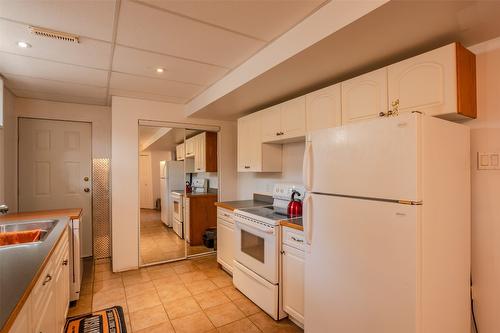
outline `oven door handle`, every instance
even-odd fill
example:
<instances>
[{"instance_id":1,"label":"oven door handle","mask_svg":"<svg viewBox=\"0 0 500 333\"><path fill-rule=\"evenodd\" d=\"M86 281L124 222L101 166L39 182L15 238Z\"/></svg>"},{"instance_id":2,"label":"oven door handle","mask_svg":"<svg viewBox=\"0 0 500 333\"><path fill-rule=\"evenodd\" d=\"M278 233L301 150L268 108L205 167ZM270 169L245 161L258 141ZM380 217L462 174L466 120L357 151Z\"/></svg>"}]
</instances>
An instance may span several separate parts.
<instances>
[{"instance_id":1,"label":"oven door handle","mask_svg":"<svg viewBox=\"0 0 500 333\"><path fill-rule=\"evenodd\" d=\"M236 223L241 225L246 226L252 229L257 230L260 232L263 232L267 234L274 234L274 228L268 227L270 228L265 227L261 227L254 224L253 223L244 221L245 220L236 219L235 221Z\"/></svg>"}]
</instances>

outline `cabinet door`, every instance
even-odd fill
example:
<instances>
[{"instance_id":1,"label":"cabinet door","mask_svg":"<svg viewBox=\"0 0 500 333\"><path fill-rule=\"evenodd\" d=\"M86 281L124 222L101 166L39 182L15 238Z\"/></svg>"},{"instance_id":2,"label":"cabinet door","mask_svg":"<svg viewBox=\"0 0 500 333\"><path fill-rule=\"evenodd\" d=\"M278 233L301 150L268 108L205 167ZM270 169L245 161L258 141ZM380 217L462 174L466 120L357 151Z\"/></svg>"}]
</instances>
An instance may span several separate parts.
<instances>
[{"instance_id":1,"label":"cabinet door","mask_svg":"<svg viewBox=\"0 0 500 333\"><path fill-rule=\"evenodd\" d=\"M251 117L247 116L238 119L237 124L237 166L238 172L242 172L249 171L250 167L250 158L249 145L251 136L250 127Z\"/></svg>"},{"instance_id":2,"label":"cabinet door","mask_svg":"<svg viewBox=\"0 0 500 333\"><path fill-rule=\"evenodd\" d=\"M176 146L176 160L180 161L184 160L184 143L183 143Z\"/></svg>"},{"instance_id":3,"label":"cabinet door","mask_svg":"<svg viewBox=\"0 0 500 333\"><path fill-rule=\"evenodd\" d=\"M282 135L281 120L281 105L277 105L261 111L259 112L261 115L262 138L262 142L268 142L281 139Z\"/></svg>"},{"instance_id":4,"label":"cabinet door","mask_svg":"<svg viewBox=\"0 0 500 333\"><path fill-rule=\"evenodd\" d=\"M368 119L378 117L381 112L387 112L388 108L387 97L387 68L383 68L378 70L359 76L341 83L342 101L342 123L346 123Z\"/></svg>"},{"instance_id":5,"label":"cabinet door","mask_svg":"<svg viewBox=\"0 0 500 333\"><path fill-rule=\"evenodd\" d=\"M33 313L34 319L34 332L39 333L50 333L57 332L56 309L56 305L55 294L52 288L47 294L46 298L44 300L43 306L40 312L36 313Z\"/></svg>"},{"instance_id":6,"label":"cabinet door","mask_svg":"<svg viewBox=\"0 0 500 333\"><path fill-rule=\"evenodd\" d=\"M306 107L305 96L301 96L281 104L281 133L283 133L280 138L293 138L298 137L305 136L306 128Z\"/></svg>"},{"instance_id":7,"label":"cabinet door","mask_svg":"<svg viewBox=\"0 0 500 333\"><path fill-rule=\"evenodd\" d=\"M231 223L220 218L217 218L217 261L221 264L227 269L232 272L232 266L234 255L234 248L233 250L234 243L234 239L233 232L234 228Z\"/></svg>"},{"instance_id":8,"label":"cabinet door","mask_svg":"<svg viewBox=\"0 0 500 333\"><path fill-rule=\"evenodd\" d=\"M341 125L341 93L340 84L335 84L335 85L324 88L306 95L306 122L307 132L308 132L320 129L336 127Z\"/></svg>"},{"instance_id":9,"label":"cabinet door","mask_svg":"<svg viewBox=\"0 0 500 333\"><path fill-rule=\"evenodd\" d=\"M190 138L186 140L185 150L186 148L185 156L188 157L194 156L195 152L194 142L195 140L194 138Z\"/></svg>"},{"instance_id":10,"label":"cabinet door","mask_svg":"<svg viewBox=\"0 0 500 333\"><path fill-rule=\"evenodd\" d=\"M206 172L206 134L205 132L196 136L196 141L197 147L196 152L198 156L198 161L197 172ZM195 158L196 160L196 155Z\"/></svg>"},{"instance_id":11,"label":"cabinet door","mask_svg":"<svg viewBox=\"0 0 500 333\"><path fill-rule=\"evenodd\" d=\"M262 170L262 144L260 139L261 129L261 120L262 113L258 112L242 118L238 119L238 145L237 149L238 161L238 172L257 172Z\"/></svg>"},{"instance_id":12,"label":"cabinet door","mask_svg":"<svg viewBox=\"0 0 500 333\"><path fill-rule=\"evenodd\" d=\"M65 246L61 256L60 256L55 263L55 276L54 283L56 303L56 318L57 332L61 332L64 328L67 312L69 304L69 255L68 246Z\"/></svg>"},{"instance_id":13,"label":"cabinet door","mask_svg":"<svg viewBox=\"0 0 500 333\"><path fill-rule=\"evenodd\" d=\"M283 271L283 303L284 311L302 324L304 321L304 252L298 250L292 247L283 244L283 253L282 257Z\"/></svg>"},{"instance_id":14,"label":"cabinet door","mask_svg":"<svg viewBox=\"0 0 500 333\"><path fill-rule=\"evenodd\" d=\"M455 43L431 51L399 62L388 67L388 89L389 103L399 100L399 112L404 112L419 111L427 115L432 116L457 112L456 49Z\"/></svg>"}]
</instances>

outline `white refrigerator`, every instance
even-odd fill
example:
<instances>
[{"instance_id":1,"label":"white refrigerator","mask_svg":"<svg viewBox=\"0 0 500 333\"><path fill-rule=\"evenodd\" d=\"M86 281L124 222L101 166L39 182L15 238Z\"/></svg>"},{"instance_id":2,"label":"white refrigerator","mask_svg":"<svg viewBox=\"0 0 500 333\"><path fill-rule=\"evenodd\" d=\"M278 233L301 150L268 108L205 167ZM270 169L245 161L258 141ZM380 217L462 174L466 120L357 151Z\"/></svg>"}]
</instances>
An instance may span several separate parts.
<instances>
[{"instance_id":1,"label":"white refrigerator","mask_svg":"<svg viewBox=\"0 0 500 333\"><path fill-rule=\"evenodd\" d=\"M160 167L161 173L160 180L161 202L161 221L170 228L173 225L172 201L170 193L173 191L184 190L184 165L182 161L160 161Z\"/></svg>"},{"instance_id":2,"label":"white refrigerator","mask_svg":"<svg viewBox=\"0 0 500 333\"><path fill-rule=\"evenodd\" d=\"M469 297L470 259L470 161L469 132L467 127L440 119L423 116L417 112L396 117L375 119L311 133L307 135L304 162L304 183L308 192L304 204L306 244L305 269L305 331L309 333L330 332L361 333L465 333L470 331L470 301Z\"/></svg>"}]
</instances>

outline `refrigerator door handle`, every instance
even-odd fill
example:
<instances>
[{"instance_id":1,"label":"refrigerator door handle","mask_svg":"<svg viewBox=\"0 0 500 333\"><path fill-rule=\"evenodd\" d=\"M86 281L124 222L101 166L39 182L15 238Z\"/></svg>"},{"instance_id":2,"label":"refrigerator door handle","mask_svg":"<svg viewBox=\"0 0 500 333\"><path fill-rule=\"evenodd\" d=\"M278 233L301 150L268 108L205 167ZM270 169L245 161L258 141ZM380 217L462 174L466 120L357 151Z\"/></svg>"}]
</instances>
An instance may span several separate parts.
<instances>
[{"instance_id":1,"label":"refrigerator door handle","mask_svg":"<svg viewBox=\"0 0 500 333\"><path fill-rule=\"evenodd\" d=\"M307 245L311 245L312 241L312 226L313 222L312 215L312 198L311 194L307 193L305 198L304 201L304 213L305 218L304 229L305 234L306 242Z\"/></svg>"},{"instance_id":2,"label":"refrigerator door handle","mask_svg":"<svg viewBox=\"0 0 500 333\"><path fill-rule=\"evenodd\" d=\"M306 141L305 151L304 155L303 164L303 181L305 188L306 191L310 191L312 186L311 181L311 173L312 151L312 142L310 141Z\"/></svg>"}]
</instances>

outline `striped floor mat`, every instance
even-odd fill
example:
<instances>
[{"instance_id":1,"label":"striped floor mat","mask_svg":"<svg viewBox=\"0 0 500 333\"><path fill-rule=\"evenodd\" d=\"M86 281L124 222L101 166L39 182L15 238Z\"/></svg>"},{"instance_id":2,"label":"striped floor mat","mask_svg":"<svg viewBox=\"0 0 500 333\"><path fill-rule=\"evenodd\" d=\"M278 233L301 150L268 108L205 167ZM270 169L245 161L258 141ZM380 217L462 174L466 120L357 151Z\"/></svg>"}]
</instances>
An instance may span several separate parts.
<instances>
[{"instance_id":1,"label":"striped floor mat","mask_svg":"<svg viewBox=\"0 0 500 333\"><path fill-rule=\"evenodd\" d=\"M68 318L66 324L64 332L67 333L127 333L122 306L116 306L110 308L94 312L94 313Z\"/></svg>"}]
</instances>

